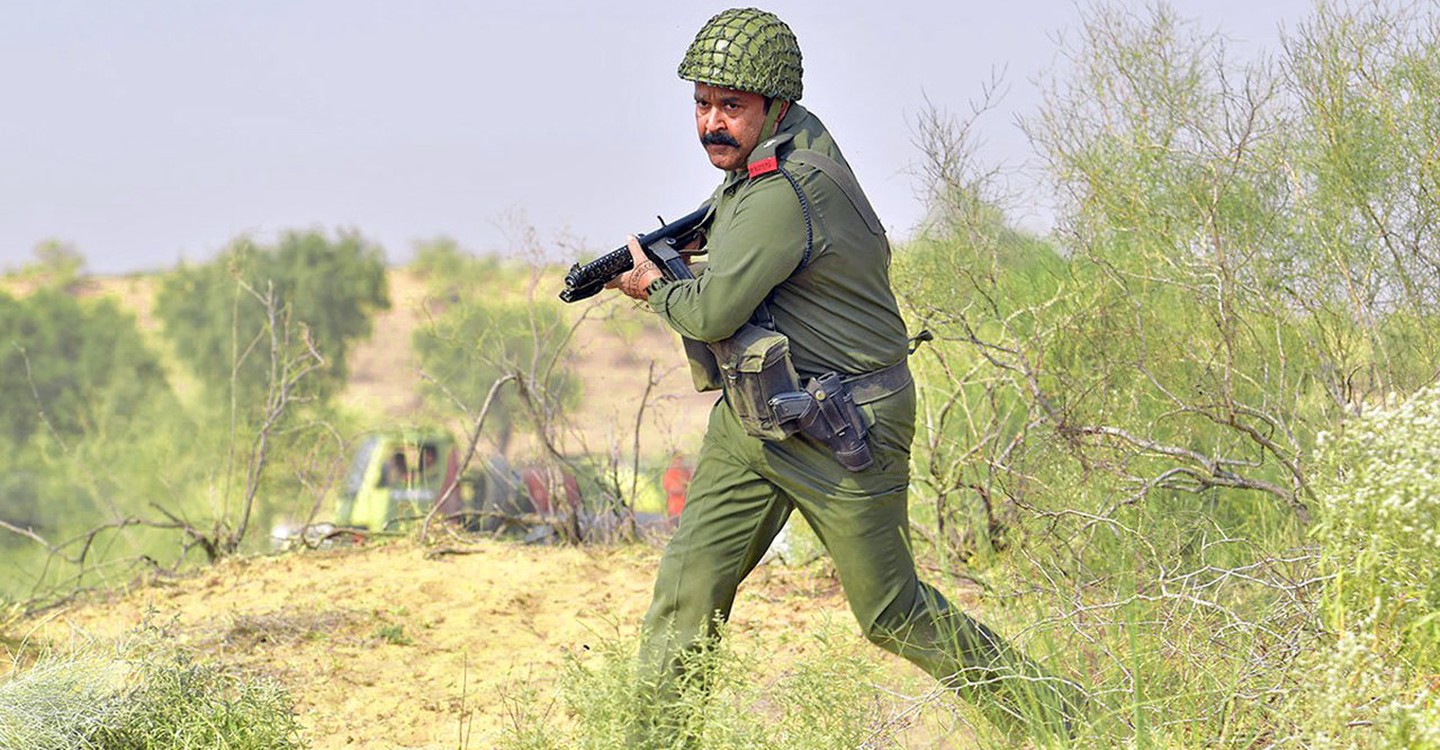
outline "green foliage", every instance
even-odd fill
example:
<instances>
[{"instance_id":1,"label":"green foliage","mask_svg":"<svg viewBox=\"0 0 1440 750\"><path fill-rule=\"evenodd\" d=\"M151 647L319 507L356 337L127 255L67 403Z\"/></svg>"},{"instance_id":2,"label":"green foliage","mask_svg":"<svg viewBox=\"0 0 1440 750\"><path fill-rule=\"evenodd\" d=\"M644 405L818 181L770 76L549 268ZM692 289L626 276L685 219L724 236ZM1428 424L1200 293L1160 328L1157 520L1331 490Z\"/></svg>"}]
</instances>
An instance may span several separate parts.
<instances>
[{"instance_id":1,"label":"green foliage","mask_svg":"<svg viewBox=\"0 0 1440 750\"><path fill-rule=\"evenodd\" d=\"M1349 423L1322 444L1319 520L1313 531L1325 552L1325 571L1333 577L1327 585L1328 621L1336 632L1368 628L1384 643L1395 643L1407 653L1409 666L1419 674L1440 672L1440 581L1434 573L1440 566L1440 413L1440 388L1431 387L1388 407L1375 410Z\"/></svg>"},{"instance_id":2,"label":"green foliage","mask_svg":"<svg viewBox=\"0 0 1440 750\"><path fill-rule=\"evenodd\" d=\"M1342 299L1367 317L1372 327L1387 314L1404 311L1433 319L1440 301L1434 293L1440 280L1434 236L1440 228L1440 210L1433 193L1440 175L1435 149L1440 127L1434 104L1440 95L1440 28L1433 9L1420 4L1375 3L1350 9L1324 8L1300 28L1292 42L1287 71L1302 106L1293 141L1300 180L1294 192L1304 260L1321 259L1331 278L1303 278L1311 284L1307 292L1324 300ZM1408 357L1382 362L1376 373L1367 375L1370 396L1384 395L1388 389L1413 390L1430 372L1409 370ZM1383 357L1387 350L1378 346L1373 356Z\"/></svg>"},{"instance_id":3,"label":"green foliage","mask_svg":"<svg viewBox=\"0 0 1440 750\"><path fill-rule=\"evenodd\" d=\"M503 267L493 258L465 259L437 248L427 262L446 268L447 273L429 279L431 318L413 333L413 344L426 377L425 394L431 406L441 413L453 413L457 406L466 414L478 414L494 384L504 377L514 378L514 383L499 392L485 423L502 447L516 425L536 427L557 419L557 412L578 402L581 381L568 369L567 346L572 330L554 300L535 300L535 282L522 267Z\"/></svg>"},{"instance_id":4,"label":"green foliage","mask_svg":"<svg viewBox=\"0 0 1440 750\"><path fill-rule=\"evenodd\" d=\"M392 645L401 646L407 646L414 645L414 641L409 636L405 634L403 625L398 623L387 623L377 627L373 635L377 639Z\"/></svg>"},{"instance_id":5,"label":"green foliage","mask_svg":"<svg viewBox=\"0 0 1440 750\"><path fill-rule=\"evenodd\" d=\"M86 652L73 655L48 657L0 682L0 747L33 750L181 750L223 747L239 750L286 750L303 747L291 699L283 689L269 680L236 678L213 665L196 663L184 655L151 654L125 661Z\"/></svg>"},{"instance_id":6,"label":"green foliage","mask_svg":"<svg viewBox=\"0 0 1440 750\"><path fill-rule=\"evenodd\" d=\"M159 478L168 472L136 462L151 448L175 455L185 443L186 421L166 381L158 357L146 346L133 318L109 300L80 300L58 290L43 288L20 300L0 295L0 447L0 521L57 543L103 523L116 521L139 506L172 494ZM36 586L56 583L74 572L53 556L44 542L7 531L0 534L0 562L8 571L0 581L0 591L13 596L34 595ZM90 562L101 562L122 549L107 543L85 551Z\"/></svg>"},{"instance_id":7,"label":"green foliage","mask_svg":"<svg viewBox=\"0 0 1440 750\"><path fill-rule=\"evenodd\" d=\"M88 750L99 747L90 739L109 721L110 699L122 689L127 671L122 663L92 654L79 654L74 656L43 659L31 667L13 673L0 683L0 747L17 750Z\"/></svg>"},{"instance_id":8,"label":"green foliage","mask_svg":"<svg viewBox=\"0 0 1440 750\"><path fill-rule=\"evenodd\" d=\"M1104 8L1091 17L1076 56L1077 75L1058 87L1046 109L1028 128L1052 161L1068 206L1062 239L1070 253L1074 295L1053 319L1066 324L1029 356L1051 371L1034 373L1091 460L1114 453L1143 463L1120 467L1140 482L1183 489L1231 488L1265 493L1296 507L1304 500L1302 465L1315 420L1333 417L1335 407L1315 398L1328 353L1316 346L1287 283L1294 266L1285 150L1279 137L1286 119L1280 81L1264 61L1239 66L1225 58L1219 38L1196 31L1162 6L1143 18ZM1172 465L1182 473L1160 479Z\"/></svg>"},{"instance_id":9,"label":"green foliage","mask_svg":"<svg viewBox=\"0 0 1440 750\"><path fill-rule=\"evenodd\" d=\"M428 280L433 295L446 298L461 293L463 281L501 272L502 263L497 256L474 256L467 253L451 238L441 237L416 244L414 257L409 267Z\"/></svg>"},{"instance_id":10,"label":"green foliage","mask_svg":"<svg viewBox=\"0 0 1440 750\"><path fill-rule=\"evenodd\" d=\"M22 299L0 295L0 447L0 518L8 527L0 533L0 591L9 596L51 598L71 589L130 580L136 562L169 567L192 557L224 555L257 536L246 529L302 514L324 485L338 448L326 429L332 418L321 404L308 404L304 421L291 418L282 431L274 426L305 394L273 389L239 405L241 420L213 419L213 409L187 410L169 387L160 358L147 347L134 319L108 298L87 299L44 285ZM303 359L268 363L264 375L288 387L307 387ZM326 269L298 239L286 262ZM322 284L311 276L298 288L313 301ZM263 441L256 436L264 419L272 420ZM270 341L264 342L263 357L270 360ZM352 321L343 324L352 333L361 329Z\"/></svg>"},{"instance_id":11,"label":"green foliage","mask_svg":"<svg viewBox=\"0 0 1440 750\"><path fill-rule=\"evenodd\" d=\"M114 698L110 718L91 740L97 748L121 750L159 748L170 750L197 750L224 747L239 750L287 750L304 747L295 717L293 700L279 684L265 679L244 679L228 674L216 665L195 662L183 653L175 656L145 659L137 665L138 684Z\"/></svg>"},{"instance_id":12,"label":"green foliage","mask_svg":"<svg viewBox=\"0 0 1440 750\"><path fill-rule=\"evenodd\" d=\"M73 245L53 239L38 243L33 251L34 261L24 266L18 275L35 281L43 287L58 290L67 290L74 286L80 279L85 266L85 258Z\"/></svg>"},{"instance_id":13,"label":"green foliage","mask_svg":"<svg viewBox=\"0 0 1440 750\"><path fill-rule=\"evenodd\" d=\"M389 307L383 252L356 234L342 234L334 240L312 231L286 233L275 246L265 247L240 239L211 263L180 268L167 278L157 297L155 310L177 352L213 394L222 400L257 407L262 404L279 362L305 355L312 348L324 363L294 396L324 398L343 385L348 372L346 356L352 343L370 334L372 313Z\"/></svg>"},{"instance_id":14,"label":"green foliage","mask_svg":"<svg viewBox=\"0 0 1440 750\"><path fill-rule=\"evenodd\" d=\"M19 301L0 293L0 410L0 439L8 439L14 446L26 443L43 429L63 441L95 429L127 423L155 399L168 398L168 389L159 360L146 346L136 328L134 318L107 299L87 303L57 290L43 289Z\"/></svg>"},{"instance_id":15,"label":"green foliage","mask_svg":"<svg viewBox=\"0 0 1440 750\"><path fill-rule=\"evenodd\" d=\"M1237 63L1219 37L1189 25L1164 5L1142 12L1110 5L1092 9L1044 108L1024 123L1062 199L1057 233L1043 243L1010 230L990 181L962 141L969 128L923 122L933 205L931 232L897 254L893 275L907 314L938 335L914 360L922 419L915 446L919 553L964 564L993 591L1012 592L1000 620L1026 623L1030 647L1080 663L1099 715L1094 745L1433 747L1435 695L1423 676L1436 673L1440 636L1430 508L1433 436L1414 413L1368 427L1353 421L1391 393L1408 394L1434 380L1440 345L1440 211L1435 143L1440 141L1440 25L1432 8L1375 3L1352 9L1324 4L1286 40L1283 57ZM1316 454L1321 432L1343 435L1333 453Z\"/></svg>"},{"instance_id":16,"label":"green foliage","mask_svg":"<svg viewBox=\"0 0 1440 750\"><path fill-rule=\"evenodd\" d=\"M1440 696L1433 681L1440 662L1440 587L1434 578L1440 555L1440 457L1434 449L1440 441L1440 389L1433 386L1347 422L1337 433L1322 435L1317 486L1317 522L1312 533L1321 550L1325 638L1301 660L1305 679L1288 707L1301 725L1305 747L1440 748Z\"/></svg>"},{"instance_id":17,"label":"green foliage","mask_svg":"<svg viewBox=\"0 0 1440 750\"><path fill-rule=\"evenodd\" d=\"M766 658L723 641L689 657L688 673L705 675L706 687L693 686L677 696L661 697L636 675L635 643L623 638L607 638L582 653L568 655L557 706L530 692L511 702L511 720L498 746L504 750L546 750L550 749L617 750L637 747L742 750L806 750L849 747L899 747L894 733L902 722L889 715L871 682L876 672L875 664L853 651L868 646L819 633L806 654L766 685L753 679ZM659 728L649 735L644 727ZM565 715L554 715L558 707Z\"/></svg>"}]
</instances>

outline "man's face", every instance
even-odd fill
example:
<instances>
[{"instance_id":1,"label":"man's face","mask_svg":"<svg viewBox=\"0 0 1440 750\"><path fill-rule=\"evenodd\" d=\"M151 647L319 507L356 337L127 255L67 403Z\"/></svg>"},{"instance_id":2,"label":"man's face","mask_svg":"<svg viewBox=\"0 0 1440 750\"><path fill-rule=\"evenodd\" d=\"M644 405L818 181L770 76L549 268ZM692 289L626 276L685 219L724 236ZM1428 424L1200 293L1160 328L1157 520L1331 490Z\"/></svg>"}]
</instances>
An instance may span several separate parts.
<instances>
[{"instance_id":1,"label":"man's face","mask_svg":"<svg viewBox=\"0 0 1440 750\"><path fill-rule=\"evenodd\" d=\"M765 98L759 94L718 87L696 82L694 91L695 111L698 134L712 164L719 169L733 171L745 167L750 154L760 141L766 115Z\"/></svg>"}]
</instances>

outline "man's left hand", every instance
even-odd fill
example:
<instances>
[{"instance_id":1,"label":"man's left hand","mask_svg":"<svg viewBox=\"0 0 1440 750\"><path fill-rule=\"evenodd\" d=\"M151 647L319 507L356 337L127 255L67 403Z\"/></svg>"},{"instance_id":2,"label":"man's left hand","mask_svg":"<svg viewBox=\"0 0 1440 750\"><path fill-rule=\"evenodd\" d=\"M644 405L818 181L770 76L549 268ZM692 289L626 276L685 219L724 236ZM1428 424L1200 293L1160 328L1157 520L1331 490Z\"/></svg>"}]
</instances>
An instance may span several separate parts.
<instances>
[{"instance_id":1,"label":"man's left hand","mask_svg":"<svg viewBox=\"0 0 1440 750\"><path fill-rule=\"evenodd\" d=\"M631 254L633 266L631 270L621 274L606 284L605 288L616 288L631 298L643 301L648 300L648 287L662 275L655 263L645 256L636 237L632 235L627 238L627 246Z\"/></svg>"}]
</instances>

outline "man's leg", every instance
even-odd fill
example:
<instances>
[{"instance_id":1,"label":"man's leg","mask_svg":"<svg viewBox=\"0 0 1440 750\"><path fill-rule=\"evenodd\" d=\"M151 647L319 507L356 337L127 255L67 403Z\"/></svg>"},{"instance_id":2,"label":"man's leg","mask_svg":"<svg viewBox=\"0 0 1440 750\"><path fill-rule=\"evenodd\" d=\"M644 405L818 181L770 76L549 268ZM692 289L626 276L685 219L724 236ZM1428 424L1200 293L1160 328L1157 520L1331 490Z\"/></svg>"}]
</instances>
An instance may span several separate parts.
<instances>
[{"instance_id":1,"label":"man's leg","mask_svg":"<svg viewBox=\"0 0 1440 750\"><path fill-rule=\"evenodd\" d=\"M870 641L909 660L984 709L999 724L1013 727L1016 719L1048 726L1053 731L1063 731L1079 710L1080 698L1075 687L1052 677L979 622L953 607L942 594L917 579L909 542L908 491L908 434L881 422L872 429L871 444L876 464L859 475L846 472L818 443L801 441L773 449L766 473L793 501L831 555L853 612Z\"/></svg>"},{"instance_id":2,"label":"man's leg","mask_svg":"<svg viewBox=\"0 0 1440 750\"><path fill-rule=\"evenodd\" d=\"M686 674L685 660L702 651L715 637L717 624L729 616L739 584L758 563L792 511L792 502L749 466L760 450L759 442L740 434L738 438L725 428L728 407L720 403L712 414L711 425L699 456L679 525L662 556L651 605L644 620L639 674L646 689L647 710L659 711L661 715L642 718L644 736L654 732L674 733L684 718L666 709L675 704L685 687L704 675ZM661 746L657 736L636 745Z\"/></svg>"},{"instance_id":3,"label":"man's leg","mask_svg":"<svg viewBox=\"0 0 1440 750\"><path fill-rule=\"evenodd\" d=\"M1043 724L1052 732L1063 732L1076 717L1081 702L1075 688L1053 677L981 623L951 605L937 590L918 580L909 550L904 497L873 498L851 507L825 500L812 504L796 499L800 510L831 554L850 605L868 640L912 662L983 709L994 722L1008 730L1018 722Z\"/></svg>"}]
</instances>

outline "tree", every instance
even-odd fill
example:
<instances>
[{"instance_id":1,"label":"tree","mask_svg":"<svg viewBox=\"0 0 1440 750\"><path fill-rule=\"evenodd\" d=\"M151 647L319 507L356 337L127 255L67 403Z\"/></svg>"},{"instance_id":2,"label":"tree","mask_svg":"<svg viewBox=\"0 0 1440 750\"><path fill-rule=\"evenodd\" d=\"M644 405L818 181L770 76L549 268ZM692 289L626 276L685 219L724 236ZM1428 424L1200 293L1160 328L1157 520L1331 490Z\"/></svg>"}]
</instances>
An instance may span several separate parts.
<instances>
[{"instance_id":1,"label":"tree","mask_svg":"<svg viewBox=\"0 0 1440 750\"><path fill-rule=\"evenodd\" d=\"M413 333L415 349L427 378L426 395L443 412L458 406L465 412L477 412L495 382L507 376L515 378L517 387L502 394L486 420L502 451L516 425L536 426L579 398L580 382L567 366L566 348L572 330L560 313L558 303L534 300L534 278L529 279L530 295L525 294L527 268L505 265L494 258L469 258L452 245L433 244L422 254L428 269L445 268L445 272L430 275L432 319Z\"/></svg>"},{"instance_id":2,"label":"tree","mask_svg":"<svg viewBox=\"0 0 1440 750\"><path fill-rule=\"evenodd\" d=\"M170 395L159 359L146 347L132 317L107 299L87 303L55 289L42 289L21 300L0 293L0 434L14 445L25 444L43 429L62 441L74 438L102 423L131 418L152 399Z\"/></svg>"},{"instance_id":3,"label":"tree","mask_svg":"<svg viewBox=\"0 0 1440 750\"><path fill-rule=\"evenodd\" d=\"M294 328L279 337L297 347L313 347L324 359L324 365L295 397L325 399L344 383L348 372L346 356L353 342L370 334L373 312L390 307L382 250L350 232L332 240L317 232L287 232L274 247L259 246L247 239L238 240L209 264L181 267L166 279L156 300L156 311L177 351L210 391L234 403L255 408L273 377L268 334L266 300L271 300L286 324ZM298 353L284 352L282 359Z\"/></svg>"},{"instance_id":4,"label":"tree","mask_svg":"<svg viewBox=\"0 0 1440 750\"><path fill-rule=\"evenodd\" d=\"M1131 743L1172 746L1202 735L1224 744L1279 743L1298 735L1274 707L1309 690L1298 661L1326 634L1316 608L1324 575L1311 531L1331 529L1336 509L1318 491L1338 469L1316 461L1317 435L1346 427L1396 393L1402 396L1435 381L1440 350L1440 162L1434 155L1440 136L1440 24L1433 10L1374 2L1352 10L1324 4L1288 39L1283 57L1236 62L1220 36L1195 28L1162 4L1145 12L1103 5L1090 11L1062 79L1052 84L1046 106L1024 123L1061 201L1049 256L1007 229L977 170L964 168L965 145L942 141L928 148L944 221L932 236L897 255L897 279L910 312L934 328L940 345L923 351L918 367L923 420L918 478L941 497L973 493L980 503L1018 507L1016 567L1004 571L1046 616L1030 628L1089 660L1097 693L1119 693ZM1413 636L1433 639L1433 609L1412 587L1402 597ZM1343 584L1354 586L1355 555L1342 554ZM1386 491L1403 473L1376 461ZM1386 691L1364 688L1346 695L1367 704ZM1379 652L1385 671L1409 659ZM1425 525L1411 523L1399 538L1408 543ZM1360 590L1366 607L1388 605Z\"/></svg>"}]
</instances>

